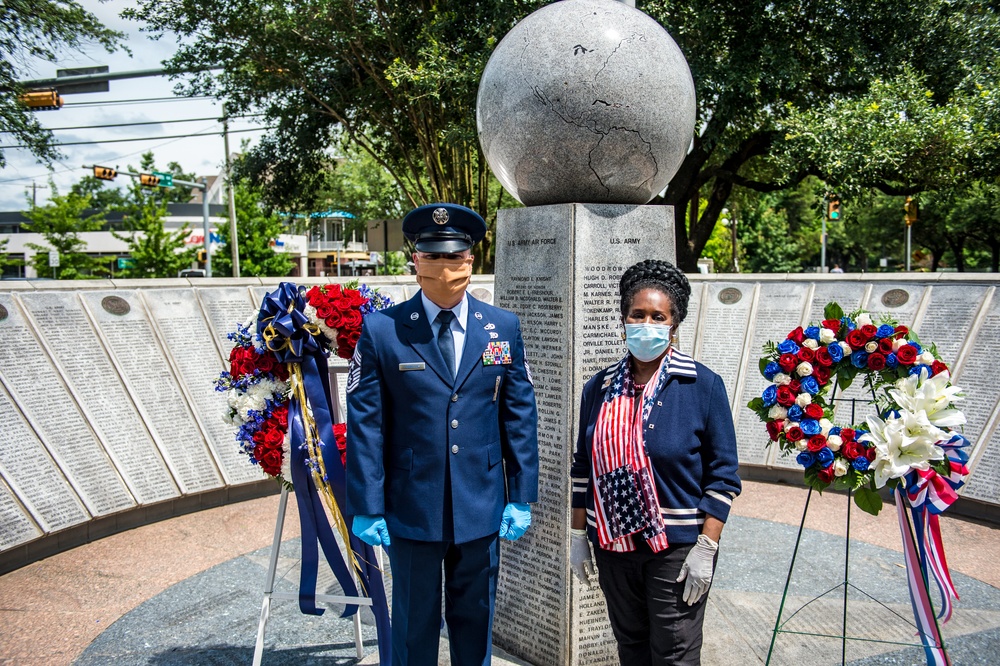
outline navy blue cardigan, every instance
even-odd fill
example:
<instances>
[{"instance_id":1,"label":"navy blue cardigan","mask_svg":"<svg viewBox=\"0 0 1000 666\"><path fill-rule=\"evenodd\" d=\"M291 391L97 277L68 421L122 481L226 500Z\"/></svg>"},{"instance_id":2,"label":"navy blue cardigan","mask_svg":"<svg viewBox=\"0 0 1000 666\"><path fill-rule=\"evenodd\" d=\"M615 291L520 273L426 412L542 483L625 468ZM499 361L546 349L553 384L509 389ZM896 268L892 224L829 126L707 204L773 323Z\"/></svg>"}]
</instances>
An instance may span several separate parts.
<instances>
[{"instance_id":1,"label":"navy blue cardigan","mask_svg":"<svg viewBox=\"0 0 1000 666\"><path fill-rule=\"evenodd\" d=\"M647 450L655 478L659 503L670 544L687 544L696 542L707 514L726 522L733 499L741 492L735 431L727 394L722 379L706 367L674 349L667 369L668 378L644 424ZM592 465L592 446L595 424L606 392L617 368L617 364L592 377L584 387L581 406L579 434L571 472L573 508L586 508L590 539L596 543Z\"/></svg>"}]
</instances>

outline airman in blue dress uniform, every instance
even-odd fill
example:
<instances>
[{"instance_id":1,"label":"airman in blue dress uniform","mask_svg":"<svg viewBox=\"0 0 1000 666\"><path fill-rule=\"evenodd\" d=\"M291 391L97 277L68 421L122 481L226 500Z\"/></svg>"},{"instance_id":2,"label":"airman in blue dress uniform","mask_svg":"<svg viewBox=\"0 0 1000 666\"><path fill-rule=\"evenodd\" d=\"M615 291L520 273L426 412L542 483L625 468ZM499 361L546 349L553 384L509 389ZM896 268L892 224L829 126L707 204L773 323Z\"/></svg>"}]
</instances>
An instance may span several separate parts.
<instances>
[{"instance_id":1,"label":"airman in blue dress uniform","mask_svg":"<svg viewBox=\"0 0 1000 666\"><path fill-rule=\"evenodd\" d=\"M517 316L467 295L472 265L471 247L485 236L486 224L475 211L453 204L430 204L413 210L403 220L403 232L415 245L414 261L421 292L401 305L366 315L348 379L347 512L354 517L352 531L369 544L387 546L392 570L392 665L437 665L443 564L446 620L449 630L452 665L487 666L491 662L492 622L499 564L499 538L518 539L530 525L530 505L537 500L538 467L536 403Z\"/></svg>"}]
</instances>

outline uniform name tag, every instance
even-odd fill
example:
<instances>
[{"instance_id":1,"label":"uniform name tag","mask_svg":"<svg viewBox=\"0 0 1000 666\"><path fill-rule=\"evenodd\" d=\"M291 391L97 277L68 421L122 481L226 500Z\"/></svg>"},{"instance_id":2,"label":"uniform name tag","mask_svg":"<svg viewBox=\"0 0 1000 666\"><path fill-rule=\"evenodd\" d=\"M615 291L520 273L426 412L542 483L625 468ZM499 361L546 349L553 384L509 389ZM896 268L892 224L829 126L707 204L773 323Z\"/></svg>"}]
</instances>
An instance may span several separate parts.
<instances>
[{"instance_id":1,"label":"uniform name tag","mask_svg":"<svg viewBox=\"0 0 1000 666\"><path fill-rule=\"evenodd\" d=\"M421 371L425 370L425 362L415 362L411 363L399 363L399 371L403 372L410 371Z\"/></svg>"},{"instance_id":2,"label":"uniform name tag","mask_svg":"<svg viewBox=\"0 0 1000 666\"><path fill-rule=\"evenodd\" d=\"M487 366L496 365L507 365L512 363L510 351L510 345L508 341L495 341L489 343L487 348L483 355L483 365Z\"/></svg>"}]
</instances>

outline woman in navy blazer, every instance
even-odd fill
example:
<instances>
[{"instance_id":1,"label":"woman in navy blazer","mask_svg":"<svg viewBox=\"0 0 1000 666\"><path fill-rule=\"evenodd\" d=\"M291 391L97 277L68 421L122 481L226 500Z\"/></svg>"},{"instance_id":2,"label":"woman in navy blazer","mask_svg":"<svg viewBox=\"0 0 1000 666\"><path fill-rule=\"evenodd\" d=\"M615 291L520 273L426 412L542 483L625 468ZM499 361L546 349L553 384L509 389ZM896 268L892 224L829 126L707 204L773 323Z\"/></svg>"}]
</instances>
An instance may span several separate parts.
<instances>
[{"instance_id":1,"label":"woman in navy blazer","mask_svg":"<svg viewBox=\"0 0 1000 666\"><path fill-rule=\"evenodd\" d=\"M622 361L596 374L583 388L579 435L571 471L572 501L571 560L575 574L587 585L593 570L591 542L622 664L699 664L705 605L714 570L720 536L733 500L741 492L734 427L727 394L720 376L673 348L677 327L686 317L690 286L684 273L666 261L646 260L627 269L620 281L621 311L628 351Z\"/></svg>"}]
</instances>

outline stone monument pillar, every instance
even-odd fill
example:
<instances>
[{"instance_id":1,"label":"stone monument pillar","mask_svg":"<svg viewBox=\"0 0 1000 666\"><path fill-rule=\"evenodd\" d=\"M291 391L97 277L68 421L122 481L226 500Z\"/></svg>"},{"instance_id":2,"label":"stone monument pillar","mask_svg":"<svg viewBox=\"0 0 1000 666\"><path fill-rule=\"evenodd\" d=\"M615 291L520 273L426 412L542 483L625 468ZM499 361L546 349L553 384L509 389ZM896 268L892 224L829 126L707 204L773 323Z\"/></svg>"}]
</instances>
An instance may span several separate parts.
<instances>
[{"instance_id":1,"label":"stone monument pillar","mask_svg":"<svg viewBox=\"0 0 1000 666\"><path fill-rule=\"evenodd\" d=\"M492 170L506 189L528 207L499 211L497 222L495 288L496 303L519 314L539 408L540 499L533 509L533 526L521 540L504 546L494 631L495 644L536 665L616 664L618 658L600 589L587 589L572 576L569 565L570 493L569 471L579 427L579 400L584 383L595 373L619 360L626 350L621 336L618 281L625 268L648 257L674 261L674 215L671 207L643 205L663 190L683 160L695 128L695 95L690 73L681 51L661 26L641 12L614 0L564 0L544 7L523 20L501 41L487 65L480 84L477 117L480 140Z\"/></svg>"}]
</instances>

